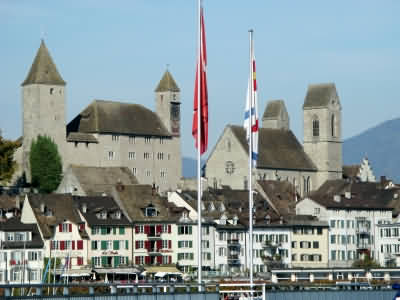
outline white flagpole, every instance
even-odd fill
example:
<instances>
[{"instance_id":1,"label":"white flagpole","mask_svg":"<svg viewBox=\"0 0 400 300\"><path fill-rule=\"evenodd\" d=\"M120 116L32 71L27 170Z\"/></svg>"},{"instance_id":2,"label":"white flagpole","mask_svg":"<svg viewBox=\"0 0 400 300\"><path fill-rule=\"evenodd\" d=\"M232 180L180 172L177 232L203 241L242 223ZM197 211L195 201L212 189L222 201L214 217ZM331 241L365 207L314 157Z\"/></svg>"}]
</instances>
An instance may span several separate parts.
<instances>
[{"instance_id":1,"label":"white flagpole","mask_svg":"<svg viewBox=\"0 0 400 300\"><path fill-rule=\"evenodd\" d=\"M252 162L253 140L252 125L253 117L252 113L254 100L253 83L253 59L252 55L253 51L253 44L252 40L253 36L253 30L251 29L249 30L250 44L250 67L249 94L249 123L248 127L249 133L249 255L250 263L249 267L250 291L250 299L254 298L253 297L253 236L253 202L252 179Z\"/></svg>"},{"instance_id":2,"label":"white flagpole","mask_svg":"<svg viewBox=\"0 0 400 300\"><path fill-rule=\"evenodd\" d=\"M202 192L201 179L201 134L202 130L200 121L202 109L201 108L201 77L200 70L201 72L200 63L202 63L200 55L202 45L201 28L201 0L198 0L198 51L197 72L198 80L197 84L198 88L197 95L197 147L198 150L197 155L197 169L198 191L197 200L198 222L198 245L197 249L198 255L198 288L201 292L202 274L202 247L201 242L202 238L201 233L201 196Z\"/></svg>"}]
</instances>

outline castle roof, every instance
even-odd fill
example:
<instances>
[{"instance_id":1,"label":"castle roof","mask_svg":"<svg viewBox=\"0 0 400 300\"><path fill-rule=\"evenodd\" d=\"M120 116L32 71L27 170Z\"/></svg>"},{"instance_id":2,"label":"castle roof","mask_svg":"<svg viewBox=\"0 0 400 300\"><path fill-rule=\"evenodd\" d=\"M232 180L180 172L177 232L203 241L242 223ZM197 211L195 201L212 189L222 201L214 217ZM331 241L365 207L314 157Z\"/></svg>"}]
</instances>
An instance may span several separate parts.
<instances>
[{"instance_id":1,"label":"castle roof","mask_svg":"<svg viewBox=\"0 0 400 300\"><path fill-rule=\"evenodd\" d=\"M263 115L263 119L274 119L280 117L282 111L286 110L285 107L284 101L282 100L271 100L273 101L269 101L267 105Z\"/></svg>"},{"instance_id":2,"label":"castle roof","mask_svg":"<svg viewBox=\"0 0 400 300\"><path fill-rule=\"evenodd\" d=\"M72 120L67 126L67 131L69 135L71 132L94 133L125 134L147 136L172 136L166 128L156 113L148 109L141 105L137 104L124 103L112 101L95 100Z\"/></svg>"},{"instance_id":3,"label":"castle roof","mask_svg":"<svg viewBox=\"0 0 400 300\"><path fill-rule=\"evenodd\" d=\"M180 90L176 83L171 74L167 69L155 90L155 92L164 92L169 91L176 92L180 92Z\"/></svg>"},{"instance_id":4,"label":"castle roof","mask_svg":"<svg viewBox=\"0 0 400 300\"><path fill-rule=\"evenodd\" d=\"M42 40L39 48L30 70L25 80L21 85L23 86L31 84L39 84L60 85L64 86L66 83L62 78L57 69L43 40Z\"/></svg>"},{"instance_id":5,"label":"castle roof","mask_svg":"<svg viewBox=\"0 0 400 300\"><path fill-rule=\"evenodd\" d=\"M290 130L286 130L266 128L259 128L258 149L259 151L257 163L257 168L287 169L288 170L299 170L316 171L317 169L311 160L304 151L302 146L298 141L294 134ZM228 125L243 147L248 154L248 146L245 129L243 127L234 125Z\"/></svg>"},{"instance_id":6,"label":"castle roof","mask_svg":"<svg viewBox=\"0 0 400 300\"><path fill-rule=\"evenodd\" d=\"M324 83L322 84L313 84L308 86L308 88L303 107L304 108L326 107L330 102L332 99L337 97L337 93L336 88L334 83Z\"/></svg>"}]
</instances>

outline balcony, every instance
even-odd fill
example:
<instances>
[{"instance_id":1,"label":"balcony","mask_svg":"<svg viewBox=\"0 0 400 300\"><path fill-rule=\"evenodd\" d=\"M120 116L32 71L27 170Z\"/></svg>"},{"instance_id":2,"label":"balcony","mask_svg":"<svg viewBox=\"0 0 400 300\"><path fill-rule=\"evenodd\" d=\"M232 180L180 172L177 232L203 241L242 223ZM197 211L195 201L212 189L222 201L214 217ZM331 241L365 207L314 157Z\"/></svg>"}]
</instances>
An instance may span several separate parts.
<instances>
[{"instance_id":1,"label":"balcony","mask_svg":"<svg viewBox=\"0 0 400 300\"><path fill-rule=\"evenodd\" d=\"M227 259L228 265L240 265L240 259L238 254L231 254L229 255L228 255Z\"/></svg>"},{"instance_id":2,"label":"balcony","mask_svg":"<svg viewBox=\"0 0 400 300\"><path fill-rule=\"evenodd\" d=\"M160 233L156 233L152 232L154 233L149 233L147 236L149 240L157 240L161 239L161 235Z\"/></svg>"},{"instance_id":3,"label":"balcony","mask_svg":"<svg viewBox=\"0 0 400 300\"><path fill-rule=\"evenodd\" d=\"M239 248L241 246L238 238L231 238L233 239L228 239L227 242L227 246L230 248Z\"/></svg>"},{"instance_id":4,"label":"balcony","mask_svg":"<svg viewBox=\"0 0 400 300\"><path fill-rule=\"evenodd\" d=\"M154 248L150 248L148 249L149 255L159 255L160 253L160 249L156 247L152 247Z\"/></svg>"}]
</instances>

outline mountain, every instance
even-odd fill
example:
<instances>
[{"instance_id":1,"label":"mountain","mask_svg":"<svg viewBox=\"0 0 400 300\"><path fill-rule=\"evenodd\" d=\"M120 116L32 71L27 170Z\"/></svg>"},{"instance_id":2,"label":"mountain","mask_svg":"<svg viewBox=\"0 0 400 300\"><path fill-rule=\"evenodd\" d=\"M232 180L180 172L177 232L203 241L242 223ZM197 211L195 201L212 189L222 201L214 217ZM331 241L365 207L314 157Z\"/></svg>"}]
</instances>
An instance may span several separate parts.
<instances>
[{"instance_id":1,"label":"mountain","mask_svg":"<svg viewBox=\"0 0 400 300\"><path fill-rule=\"evenodd\" d=\"M343 144L343 162L345 165L354 164L360 164L363 157L367 157L371 165L377 180L383 175L397 182L400 182L400 171L398 168L400 164L400 118L383 122L375 127L369 129L358 135L345 140Z\"/></svg>"}]
</instances>

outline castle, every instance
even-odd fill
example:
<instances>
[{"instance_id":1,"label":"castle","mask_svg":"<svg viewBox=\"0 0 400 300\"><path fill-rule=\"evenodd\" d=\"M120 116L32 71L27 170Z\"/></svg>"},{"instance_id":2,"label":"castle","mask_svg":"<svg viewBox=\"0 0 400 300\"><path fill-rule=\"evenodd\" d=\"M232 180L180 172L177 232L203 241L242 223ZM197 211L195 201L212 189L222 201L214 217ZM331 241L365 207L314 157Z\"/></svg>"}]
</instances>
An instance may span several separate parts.
<instances>
[{"instance_id":1,"label":"castle","mask_svg":"<svg viewBox=\"0 0 400 300\"><path fill-rule=\"evenodd\" d=\"M290 129L289 117L283 100L269 101L262 118L262 125L259 131L259 151L255 175L257 180L285 180L291 182L296 189L296 194L302 196L313 190L318 189L326 180L342 178L342 150L341 127L341 105L334 83L309 85L303 106L304 129L304 142L302 146ZM228 125L211 152L205 165L205 175L208 179L210 185L216 188L228 186L234 189L248 189L248 147L245 130L242 126Z\"/></svg>"},{"instance_id":2,"label":"castle","mask_svg":"<svg viewBox=\"0 0 400 300\"><path fill-rule=\"evenodd\" d=\"M23 140L22 145L15 154L16 161L21 166L20 172L24 172L30 182L30 173L29 158L31 143L39 134L49 136L57 144L59 152L62 158L64 171L70 165L107 167L118 166L128 167L142 184L152 184L161 192L175 189L181 177L182 168L180 130L180 90L168 69L163 75L155 90L156 113L141 105L111 101L95 100L84 109L70 122L66 125L66 84L59 72L43 40L26 78L22 83L23 131Z\"/></svg>"}]
</instances>

